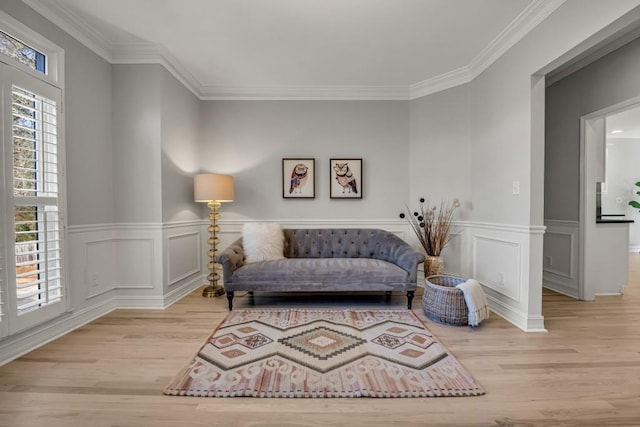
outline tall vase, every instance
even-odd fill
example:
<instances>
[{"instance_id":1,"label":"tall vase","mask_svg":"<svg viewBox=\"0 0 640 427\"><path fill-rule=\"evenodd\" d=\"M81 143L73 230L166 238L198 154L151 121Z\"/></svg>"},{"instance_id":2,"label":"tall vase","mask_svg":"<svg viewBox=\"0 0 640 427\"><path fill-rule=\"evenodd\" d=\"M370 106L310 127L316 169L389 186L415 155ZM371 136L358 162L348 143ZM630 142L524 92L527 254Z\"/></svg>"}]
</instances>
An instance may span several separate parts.
<instances>
[{"instance_id":1,"label":"tall vase","mask_svg":"<svg viewBox=\"0 0 640 427\"><path fill-rule=\"evenodd\" d=\"M425 278L434 275L440 275L444 273L444 262L442 257L438 256L426 255L424 263L424 268Z\"/></svg>"}]
</instances>

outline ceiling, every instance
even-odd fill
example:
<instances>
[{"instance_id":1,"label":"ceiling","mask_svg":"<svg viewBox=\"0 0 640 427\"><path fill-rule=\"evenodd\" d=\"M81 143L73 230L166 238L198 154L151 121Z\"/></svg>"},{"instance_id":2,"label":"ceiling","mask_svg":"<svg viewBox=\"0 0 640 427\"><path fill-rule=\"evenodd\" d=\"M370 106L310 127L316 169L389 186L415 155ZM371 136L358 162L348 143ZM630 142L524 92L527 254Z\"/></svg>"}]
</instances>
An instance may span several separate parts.
<instances>
[{"instance_id":1,"label":"ceiling","mask_svg":"<svg viewBox=\"0 0 640 427\"><path fill-rule=\"evenodd\" d=\"M410 99L470 81L558 7L565 0L108 0L22 0L113 63L162 63L201 99L223 99Z\"/></svg>"}]
</instances>

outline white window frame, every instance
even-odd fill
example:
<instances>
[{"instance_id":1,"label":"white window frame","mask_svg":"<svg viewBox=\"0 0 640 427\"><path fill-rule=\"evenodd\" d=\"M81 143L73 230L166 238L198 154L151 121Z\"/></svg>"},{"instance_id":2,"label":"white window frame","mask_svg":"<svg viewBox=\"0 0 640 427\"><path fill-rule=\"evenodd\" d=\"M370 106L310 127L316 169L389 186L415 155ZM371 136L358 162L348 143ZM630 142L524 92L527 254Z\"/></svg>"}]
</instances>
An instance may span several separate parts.
<instances>
[{"instance_id":1,"label":"white window frame","mask_svg":"<svg viewBox=\"0 0 640 427\"><path fill-rule=\"evenodd\" d=\"M16 72L24 73L60 90L60 95L57 118L58 122L58 149L60 153L58 166L60 173L58 204L61 223L63 284L62 288L64 311L71 311L71 299L69 283L68 254L67 248L66 189L65 131L64 84L64 50L41 35L4 12L0 10L0 30L45 55L45 74L33 69L13 58L0 54L0 86L5 92L7 75ZM6 246L14 243L13 221L5 221L0 226L0 339L37 325L37 321L25 327L21 320L16 318L15 310L15 301L11 300L14 293L10 286L15 285L15 278L9 277L16 274L9 267L13 265L10 255L15 253L13 247ZM13 180L9 177L8 160L0 166L0 217L13 218L14 207L12 203L13 197ZM11 132L11 112L5 111L6 105L5 97L11 95L0 93L3 104L0 108L3 133L0 137L0 152L4 153L3 158L13 157L12 152L6 153L12 145L6 142Z\"/></svg>"},{"instance_id":2,"label":"white window frame","mask_svg":"<svg viewBox=\"0 0 640 427\"><path fill-rule=\"evenodd\" d=\"M0 54L0 61L5 63L64 90L64 50L58 46L11 16L0 10L0 29L26 45L33 48L46 56L46 71L44 74L32 69L16 60L7 56Z\"/></svg>"}]
</instances>

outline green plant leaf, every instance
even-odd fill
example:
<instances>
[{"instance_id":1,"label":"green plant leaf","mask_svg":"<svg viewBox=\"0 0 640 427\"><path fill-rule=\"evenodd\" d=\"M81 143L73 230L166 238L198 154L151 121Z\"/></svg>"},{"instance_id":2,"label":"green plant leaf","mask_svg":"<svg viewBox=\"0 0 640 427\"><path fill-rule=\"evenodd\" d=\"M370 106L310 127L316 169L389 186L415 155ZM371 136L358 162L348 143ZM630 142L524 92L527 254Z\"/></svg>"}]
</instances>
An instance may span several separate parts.
<instances>
[{"instance_id":1,"label":"green plant leaf","mask_svg":"<svg viewBox=\"0 0 640 427\"><path fill-rule=\"evenodd\" d=\"M634 185L640 187L640 181L639 181L634 184Z\"/></svg>"},{"instance_id":2,"label":"green plant leaf","mask_svg":"<svg viewBox=\"0 0 640 427\"><path fill-rule=\"evenodd\" d=\"M628 205L629 205L637 209L640 209L640 203L639 203L636 201L629 201Z\"/></svg>"}]
</instances>

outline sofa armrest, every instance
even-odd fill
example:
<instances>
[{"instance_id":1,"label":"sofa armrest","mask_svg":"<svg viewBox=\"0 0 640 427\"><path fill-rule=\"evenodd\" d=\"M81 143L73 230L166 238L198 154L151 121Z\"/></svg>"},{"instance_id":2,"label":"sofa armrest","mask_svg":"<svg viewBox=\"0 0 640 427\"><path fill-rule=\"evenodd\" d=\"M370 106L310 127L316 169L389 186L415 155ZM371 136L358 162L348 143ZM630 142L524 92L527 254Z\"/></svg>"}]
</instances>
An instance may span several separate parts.
<instances>
[{"instance_id":1,"label":"sofa armrest","mask_svg":"<svg viewBox=\"0 0 640 427\"><path fill-rule=\"evenodd\" d=\"M222 251L217 257L217 262L222 265L223 273L223 283L226 284L232 282L233 273L245 264L245 256L242 244L242 239L238 239Z\"/></svg>"},{"instance_id":2,"label":"sofa armrest","mask_svg":"<svg viewBox=\"0 0 640 427\"><path fill-rule=\"evenodd\" d=\"M391 251L389 261L392 262L409 273L409 279L411 283L417 282L417 273L418 265L425 261L425 256L421 253L417 251L407 243L399 239L400 241L394 245Z\"/></svg>"}]
</instances>

